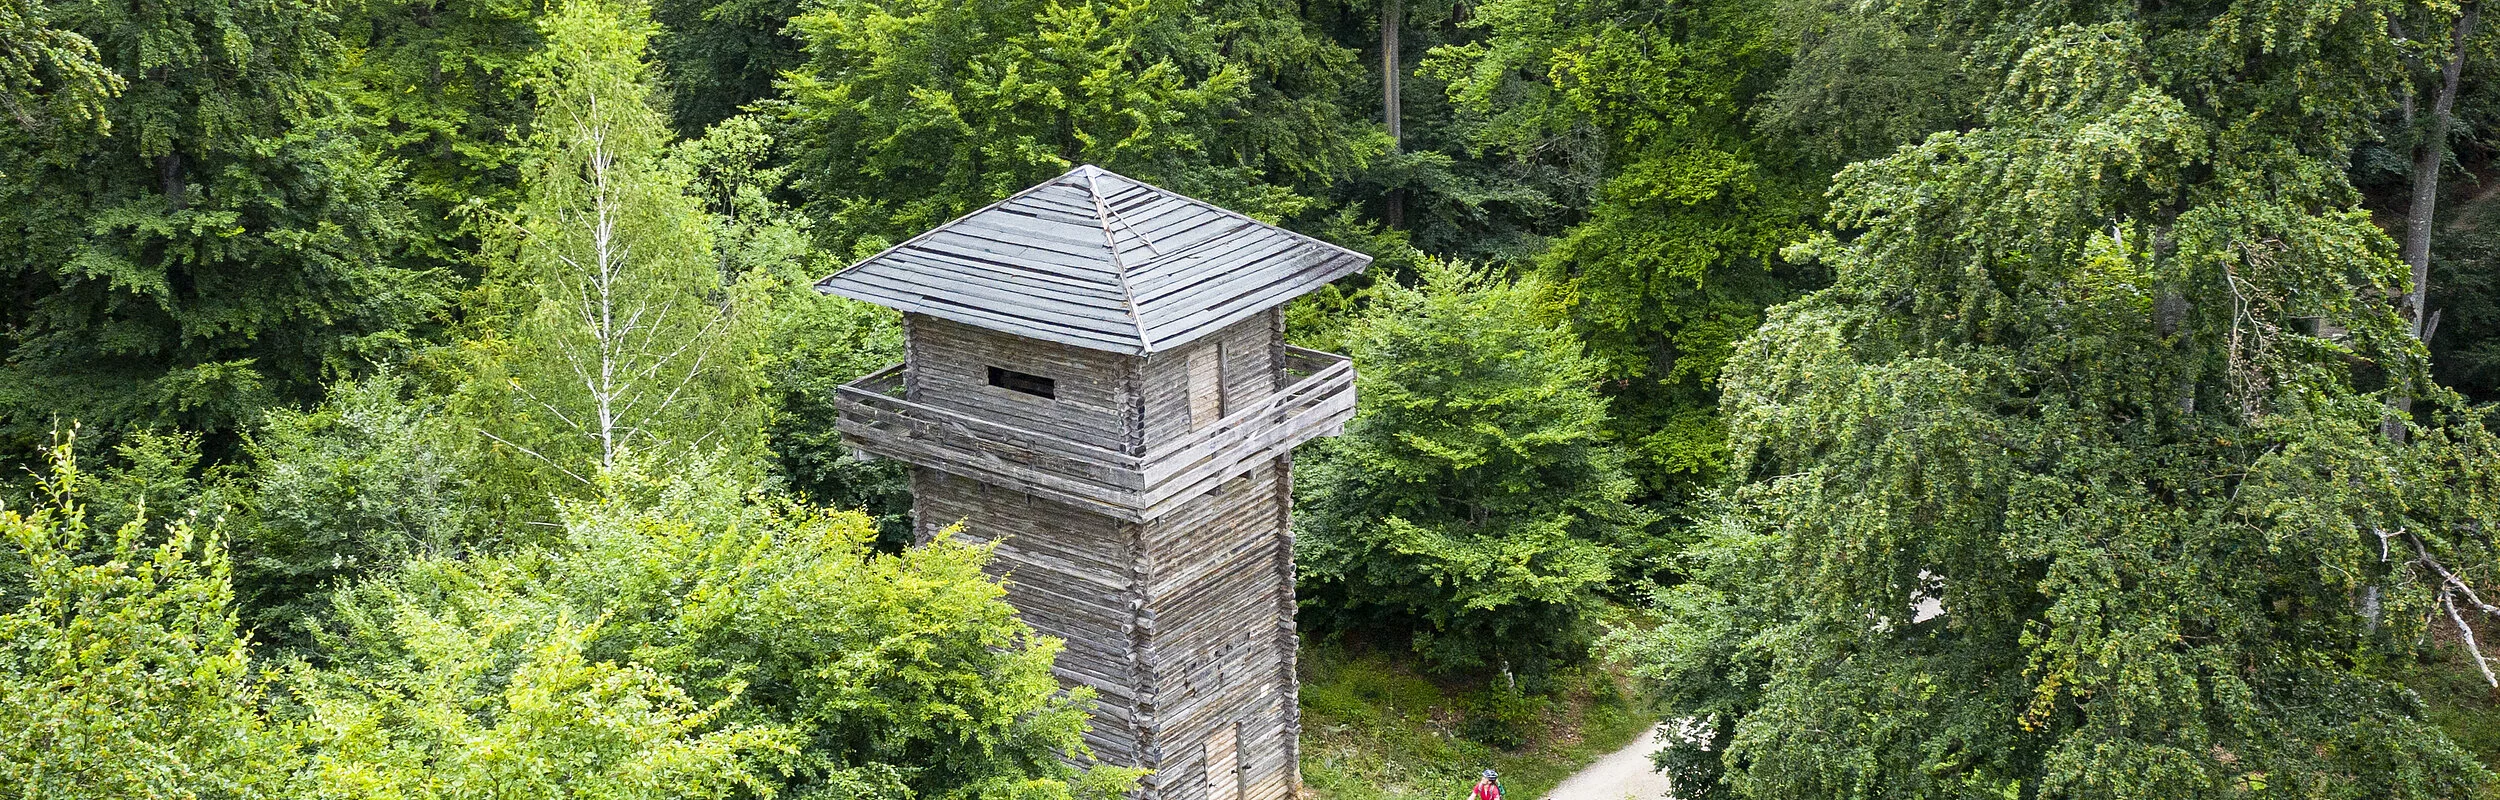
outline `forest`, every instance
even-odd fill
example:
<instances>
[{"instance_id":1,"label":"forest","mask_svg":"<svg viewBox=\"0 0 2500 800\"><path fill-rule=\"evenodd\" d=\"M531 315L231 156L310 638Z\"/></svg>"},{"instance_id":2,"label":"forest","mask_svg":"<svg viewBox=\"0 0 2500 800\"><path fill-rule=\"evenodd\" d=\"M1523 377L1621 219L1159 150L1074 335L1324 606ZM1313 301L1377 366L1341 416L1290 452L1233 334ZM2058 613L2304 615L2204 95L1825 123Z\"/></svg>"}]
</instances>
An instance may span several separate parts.
<instances>
[{"instance_id":1,"label":"forest","mask_svg":"<svg viewBox=\"0 0 2500 800\"><path fill-rule=\"evenodd\" d=\"M1685 734L1655 757L1685 798L2500 798L2500 202L2500 36L2466 0L0 0L0 794L34 798L1117 798L1139 773L1085 759L1090 693L1059 690L1055 640L1033 634L971 544L907 545L911 494L898 464L855 458L837 432L834 388L903 359L896 314L811 289L839 267L1080 164L1095 164L1375 257L1371 266L1288 307L1291 340L1355 359L1361 408L1342 433L1296 454L1293 539L1304 642L1358 642L1435 679L1533 698L1593 662L1635 675Z\"/></svg>"}]
</instances>

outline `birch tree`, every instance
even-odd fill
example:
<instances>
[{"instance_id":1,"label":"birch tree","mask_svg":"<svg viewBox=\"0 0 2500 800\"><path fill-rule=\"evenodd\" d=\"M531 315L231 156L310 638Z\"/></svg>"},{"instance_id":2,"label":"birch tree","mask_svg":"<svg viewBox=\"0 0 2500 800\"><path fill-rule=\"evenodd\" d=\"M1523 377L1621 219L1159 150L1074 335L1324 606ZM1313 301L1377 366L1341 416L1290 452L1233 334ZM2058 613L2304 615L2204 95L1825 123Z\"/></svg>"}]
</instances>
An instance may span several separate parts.
<instances>
[{"instance_id":1,"label":"birch tree","mask_svg":"<svg viewBox=\"0 0 2500 800\"><path fill-rule=\"evenodd\" d=\"M482 436L544 489L587 488L631 453L664 470L696 452L750 447L761 422L747 363L751 354L735 300L738 288L723 278L701 204L688 191L688 180L665 159L670 136L644 56L653 28L640 4L579 0L552 13L542 25L549 46L535 67L538 119L522 204L508 220L506 245L486 290L505 313L474 345L485 361L473 385L490 407L478 409Z\"/></svg>"}]
</instances>

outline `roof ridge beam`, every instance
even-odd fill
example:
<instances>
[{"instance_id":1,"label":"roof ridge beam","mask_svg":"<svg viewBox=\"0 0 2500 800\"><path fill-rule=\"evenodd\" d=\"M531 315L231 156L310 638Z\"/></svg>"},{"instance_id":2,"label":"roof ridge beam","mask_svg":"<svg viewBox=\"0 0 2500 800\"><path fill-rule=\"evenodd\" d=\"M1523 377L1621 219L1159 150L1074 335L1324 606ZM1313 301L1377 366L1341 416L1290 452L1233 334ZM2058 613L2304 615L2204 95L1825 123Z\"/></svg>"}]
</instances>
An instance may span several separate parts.
<instances>
[{"instance_id":1,"label":"roof ridge beam","mask_svg":"<svg viewBox=\"0 0 2500 800\"><path fill-rule=\"evenodd\" d=\"M1101 217L1101 225L1106 247L1116 280L1122 291L1124 309L1140 340L1140 354L1151 353L1154 348L1140 315L1127 270L1111 227L1114 217L1108 209L1097 181L1100 168L1087 164L1078 170L1084 175L1089 195Z\"/></svg>"}]
</instances>

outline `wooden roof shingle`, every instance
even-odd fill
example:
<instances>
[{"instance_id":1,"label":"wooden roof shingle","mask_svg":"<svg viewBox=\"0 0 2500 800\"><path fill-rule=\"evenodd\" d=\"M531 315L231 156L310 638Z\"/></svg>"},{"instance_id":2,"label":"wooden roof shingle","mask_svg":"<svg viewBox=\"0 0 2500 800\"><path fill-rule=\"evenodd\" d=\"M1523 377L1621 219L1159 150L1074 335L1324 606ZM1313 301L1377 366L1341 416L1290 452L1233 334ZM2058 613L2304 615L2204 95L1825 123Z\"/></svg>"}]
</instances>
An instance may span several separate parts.
<instances>
[{"instance_id":1,"label":"wooden roof shingle","mask_svg":"<svg viewBox=\"0 0 2500 800\"><path fill-rule=\"evenodd\" d=\"M1147 354L1178 346L1366 267L1372 258L1086 164L880 252L817 282L817 290L1022 336L1127 354Z\"/></svg>"}]
</instances>

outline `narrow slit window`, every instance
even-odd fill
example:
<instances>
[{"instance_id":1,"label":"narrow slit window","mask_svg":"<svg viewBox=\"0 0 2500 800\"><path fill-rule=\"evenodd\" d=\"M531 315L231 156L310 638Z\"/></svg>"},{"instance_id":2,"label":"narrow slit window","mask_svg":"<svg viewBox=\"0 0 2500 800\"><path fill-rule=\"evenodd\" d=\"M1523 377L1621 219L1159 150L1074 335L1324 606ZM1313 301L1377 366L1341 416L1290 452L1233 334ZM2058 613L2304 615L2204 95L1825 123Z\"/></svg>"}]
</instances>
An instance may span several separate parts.
<instances>
[{"instance_id":1,"label":"narrow slit window","mask_svg":"<svg viewBox=\"0 0 2500 800\"><path fill-rule=\"evenodd\" d=\"M1054 379L1006 369L990 365L987 369L987 376L989 385L1048 399L1055 399L1055 383Z\"/></svg>"}]
</instances>

